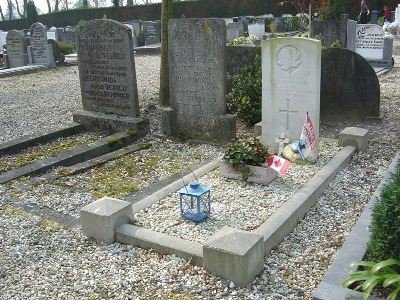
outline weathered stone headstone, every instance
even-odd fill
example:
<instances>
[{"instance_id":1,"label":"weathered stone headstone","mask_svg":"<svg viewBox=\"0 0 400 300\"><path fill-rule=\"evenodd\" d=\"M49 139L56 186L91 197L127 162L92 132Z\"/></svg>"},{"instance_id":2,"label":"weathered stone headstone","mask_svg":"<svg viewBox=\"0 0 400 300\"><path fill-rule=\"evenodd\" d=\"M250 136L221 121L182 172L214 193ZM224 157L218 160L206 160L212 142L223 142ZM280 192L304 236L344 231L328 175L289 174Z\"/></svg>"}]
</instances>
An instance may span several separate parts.
<instances>
[{"instance_id":1,"label":"weathered stone headstone","mask_svg":"<svg viewBox=\"0 0 400 300\"><path fill-rule=\"evenodd\" d=\"M132 35L133 48L134 48L138 47L137 40L137 39L134 35L134 28L132 24L123 24L126 26L131 29Z\"/></svg>"},{"instance_id":2,"label":"weathered stone headstone","mask_svg":"<svg viewBox=\"0 0 400 300\"><path fill-rule=\"evenodd\" d=\"M326 121L363 121L366 119L379 119L380 115L380 87L378 78L372 66L360 55L350 50L339 48L322 50L321 79L321 96L320 119Z\"/></svg>"},{"instance_id":3,"label":"weathered stone headstone","mask_svg":"<svg viewBox=\"0 0 400 300\"><path fill-rule=\"evenodd\" d=\"M226 69L225 65L226 37L226 27L224 19L174 19L169 21L168 31L169 51L170 107L163 110L162 130L168 135L179 135L206 140L228 141L236 137L235 117L226 114Z\"/></svg>"},{"instance_id":4,"label":"weathered stone headstone","mask_svg":"<svg viewBox=\"0 0 400 300\"><path fill-rule=\"evenodd\" d=\"M157 44L161 42L161 33L160 22L143 22L142 27L143 25L143 32L145 39L145 46L150 45Z\"/></svg>"},{"instance_id":5,"label":"weathered stone headstone","mask_svg":"<svg viewBox=\"0 0 400 300\"><path fill-rule=\"evenodd\" d=\"M262 40L265 33L265 22L263 21L259 21L259 22L248 24L248 29L249 35L251 35L255 36L260 40Z\"/></svg>"},{"instance_id":6,"label":"weathered stone headstone","mask_svg":"<svg viewBox=\"0 0 400 300\"><path fill-rule=\"evenodd\" d=\"M262 139L263 143L273 145L276 154L279 149L275 139L284 133L290 142L299 140L307 113L311 117L317 141L319 137L320 86L321 66L321 46L320 41L304 38L279 38L267 40L262 42Z\"/></svg>"},{"instance_id":7,"label":"weathered stone headstone","mask_svg":"<svg viewBox=\"0 0 400 300\"><path fill-rule=\"evenodd\" d=\"M47 36L46 32L46 28L43 24L39 23L33 23L29 30L30 34L30 47L28 47L28 55L30 64L42 64L47 65L51 67L55 67L51 45L48 44Z\"/></svg>"},{"instance_id":8,"label":"weathered stone headstone","mask_svg":"<svg viewBox=\"0 0 400 300\"><path fill-rule=\"evenodd\" d=\"M26 44L24 36L19 32L15 30L12 30L8 32L6 39L7 53L4 60L6 68L11 68L26 66L28 61Z\"/></svg>"},{"instance_id":9,"label":"weathered stone headstone","mask_svg":"<svg viewBox=\"0 0 400 300\"><path fill-rule=\"evenodd\" d=\"M118 130L124 127L124 123L133 128L144 122L139 118L139 105L131 31L124 24L112 20L102 19L100 20L92 20L79 27L76 31L77 52L79 73L83 108L87 112L80 112L74 115L74 119L84 122L82 115L86 116L89 115L92 119L95 117L94 125L89 127L101 126L100 120L105 120L105 124L102 129L110 132L114 131L113 126ZM111 120L115 115L119 116L118 125L114 122L111 126ZM143 131L148 131L148 119L147 122ZM126 115L126 119L121 117Z\"/></svg>"},{"instance_id":10,"label":"weathered stone headstone","mask_svg":"<svg viewBox=\"0 0 400 300\"><path fill-rule=\"evenodd\" d=\"M227 24L227 28L226 39L228 43L231 39L239 37L244 35L243 24L238 22L234 22L236 23L231 23Z\"/></svg>"}]
</instances>

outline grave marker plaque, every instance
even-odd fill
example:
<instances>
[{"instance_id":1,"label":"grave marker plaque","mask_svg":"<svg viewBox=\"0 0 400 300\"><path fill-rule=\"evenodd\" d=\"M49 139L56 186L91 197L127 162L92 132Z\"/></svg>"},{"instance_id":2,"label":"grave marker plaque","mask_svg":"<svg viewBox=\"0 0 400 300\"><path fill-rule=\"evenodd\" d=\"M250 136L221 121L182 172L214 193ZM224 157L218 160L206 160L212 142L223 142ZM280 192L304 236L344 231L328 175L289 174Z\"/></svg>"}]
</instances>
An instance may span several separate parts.
<instances>
[{"instance_id":1,"label":"grave marker plaque","mask_svg":"<svg viewBox=\"0 0 400 300\"><path fill-rule=\"evenodd\" d=\"M170 110L167 119L163 124L163 129L167 134L176 135L182 135L199 138L206 140L230 140L236 136L235 117L226 114L226 76L225 55L226 25L224 19L174 19L169 22L168 32L169 47Z\"/></svg>"},{"instance_id":2,"label":"grave marker plaque","mask_svg":"<svg viewBox=\"0 0 400 300\"><path fill-rule=\"evenodd\" d=\"M27 63L27 59L26 44L24 36L19 32L15 30L12 30L8 32L6 39L7 51L6 59L7 63L7 68L12 68L25 66Z\"/></svg>"},{"instance_id":3,"label":"grave marker plaque","mask_svg":"<svg viewBox=\"0 0 400 300\"><path fill-rule=\"evenodd\" d=\"M319 136L320 85L321 69L321 48L320 41L303 38L279 38L267 40L262 42L262 139L265 144L271 144L274 148L276 154L279 150L275 138L284 133L288 137L290 142L299 141L307 111L312 121L317 140Z\"/></svg>"},{"instance_id":4,"label":"grave marker plaque","mask_svg":"<svg viewBox=\"0 0 400 300\"><path fill-rule=\"evenodd\" d=\"M137 86L133 50L132 34L131 30L121 23L111 20L92 20L79 27L76 32L77 38L77 48L78 62L83 108L90 111L130 116L139 116L139 110Z\"/></svg>"}]
</instances>

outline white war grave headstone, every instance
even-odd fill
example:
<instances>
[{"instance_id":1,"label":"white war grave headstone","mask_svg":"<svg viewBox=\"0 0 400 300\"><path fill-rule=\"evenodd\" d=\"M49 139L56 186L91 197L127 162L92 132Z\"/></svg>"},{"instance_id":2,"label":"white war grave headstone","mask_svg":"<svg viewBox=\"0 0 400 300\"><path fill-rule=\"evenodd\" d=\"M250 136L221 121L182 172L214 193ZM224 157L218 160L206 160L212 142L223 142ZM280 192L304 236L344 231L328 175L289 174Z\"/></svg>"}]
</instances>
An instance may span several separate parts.
<instances>
[{"instance_id":1,"label":"white war grave headstone","mask_svg":"<svg viewBox=\"0 0 400 300\"><path fill-rule=\"evenodd\" d=\"M299 140L307 113L311 119L314 129L318 146L319 130L320 92L321 64L321 42L314 39L297 38L286 38L270 39L262 42L262 139L263 143L273 146L275 153L278 153L280 144L276 142L277 138L282 137L288 138L291 143Z\"/></svg>"},{"instance_id":2,"label":"white war grave headstone","mask_svg":"<svg viewBox=\"0 0 400 300\"><path fill-rule=\"evenodd\" d=\"M87 126L96 130L103 129L108 132L122 130L126 127L144 133L148 130L148 119L139 118L139 106L132 38L132 33L130 29L120 22L104 19L100 19L87 22L76 30L76 37L78 64L83 110L74 114L74 120L83 123ZM92 128L98 126L103 128Z\"/></svg>"},{"instance_id":3,"label":"white war grave headstone","mask_svg":"<svg viewBox=\"0 0 400 300\"><path fill-rule=\"evenodd\" d=\"M236 121L234 116L226 114L226 33L226 24L224 19L173 19L169 21L168 31L169 53L170 106L163 110L162 127L165 134L170 135L181 135L197 139L219 141L229 141L236 137Z\"/></svg>"},{"instance_id":4,"label":"white war grave headstone","mask_svg":"<svg viewBox=\"0 0 400 300\"><path fill-rule=\"evenodd\" d=\"M30 64L41 64L46 65L50 67L54 67L56 66L54 61L52 47L48 42L47 37L47 32L46 27L42 24L37 22L37 23L32 24L29 30L30 34L30 45L28 48L28 56Z\"/></svg>"},{"instance_id":5,"label":"white war grave headstone","mask_svg":"<svg viewBox=\"0 0 400 300\"><path fill-rule=\"evenodd\" d=\"M15 30L10 30L7 35L6 40L7 50L7 54L3 56L6 68L14 68L19 67L26 66L28 61L27 51L25 37L19 32Z\"/></svg>"}]
</instances>

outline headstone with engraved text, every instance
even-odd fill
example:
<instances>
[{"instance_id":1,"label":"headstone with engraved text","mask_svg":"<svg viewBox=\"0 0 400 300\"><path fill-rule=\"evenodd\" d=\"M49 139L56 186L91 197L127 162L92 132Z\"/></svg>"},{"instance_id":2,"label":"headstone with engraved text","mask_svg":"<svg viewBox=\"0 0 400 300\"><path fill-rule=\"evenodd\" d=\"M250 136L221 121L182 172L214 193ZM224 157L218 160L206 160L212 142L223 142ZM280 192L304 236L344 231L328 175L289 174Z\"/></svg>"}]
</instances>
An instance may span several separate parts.
<instances>
[{"instance_id":1,"label":"headstone with engraved text","mask_svg":"<svg viewBox=\"0 0 400 300\"><path fill-rule=\"evenodd\" d=\"M160 43L161 41L161 33L160 22L154 22L146 21L148 22L143 22L142 27L143 25L143 32L145 39L145 44L146 46Z\"/></svg>"},{"instance_id":2,"label":"headstone with engraved text","mask_svg":"<svg viewBox=\"0 0 400 300\"><path fill-rule=\"evenodd\" d=\"M228 141L236 137L235 117L226 114L226 69L225 65L226 37L226 25L224 19L174 19L169 21L168 31L169 51L170 108L164 109L162 126L165 133L169 135L180 135L207 140Z\"/></svg>"},{"instance_id":3,"label":"headstone with engraved text","mask_svg":"<svg viewBox=\"0 0 400 300\"><path fill-rule=\"evenodd\" d=\"M7 49L7 53L5 61L6 65L6 68L14 68L19 67L26 66L28 61L26 45L25 39L23 35L19 32L15 30L10 30L7 35L6 40Z\"/></svg>"},{"instance_id":4,"label":"headstone with engraved text","mask_svg":"<svg viewBox=\"0 0 400 300\"><path fill-rule=\"evenodd\" d=\"M281 38L267 40L262 42L262 139L263 143L273 145L276 154L279 149L275 139L284 133L290 142L299 140L307 113L311 117L317 141L319 136L320 87L321 67L321 46L320 41L303 38Z\"/></svg>"},{"instance_id":5,"label":"headstone with engraved text","mask_svg":"<svg viewBox=\"0 0 400 300\"><path fill-rule=\"evenodd\" d=\"M74 114L74 121L78 121L95 130L114 132L127 129L134 130L141 135L148 133L149 129L148 119L139 118L139 106L132 38L132 33L130 29L121 23L113 20L103 19L94 19L79 27L76 31L77 53L83 110Z\"/></svg>"},{"instance_id":6,"label":"headstone with engraved text","mask_svg":"<svg viewBox=\"0 0 400 300\"><path fill-rule=\"evenodd\" d=\"M55 67L51 45L48 44L46 28L43 24L37 22L37 23L32 24L29 30L30 34L30 47L28 47L28 55L30 64L42 64L47 65L51 67Z\"/></svg>"}]
</instances>

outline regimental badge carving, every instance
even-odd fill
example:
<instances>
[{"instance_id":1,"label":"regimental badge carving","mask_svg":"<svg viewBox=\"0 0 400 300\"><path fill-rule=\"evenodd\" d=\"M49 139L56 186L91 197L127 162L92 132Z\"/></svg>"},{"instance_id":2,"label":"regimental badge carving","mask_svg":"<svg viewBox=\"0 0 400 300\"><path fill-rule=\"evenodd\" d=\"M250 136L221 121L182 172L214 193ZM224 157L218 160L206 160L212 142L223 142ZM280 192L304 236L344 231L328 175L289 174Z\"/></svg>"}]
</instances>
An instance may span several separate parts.
<instances>
[{"instance_id":1,"label":"regimental badge carving","mask_svg":"<svg viewBox=\"0 0 400 300\"><path fill-rule=\"evenodd\" d=\"M292 46L285 46L278 50L276 57L276 63L280 66L281 66L282 71L290 73L293 73L297 71L300 67L302 63L302 60L301 53L296 47Z\"/></svg>"}]
</instances>

